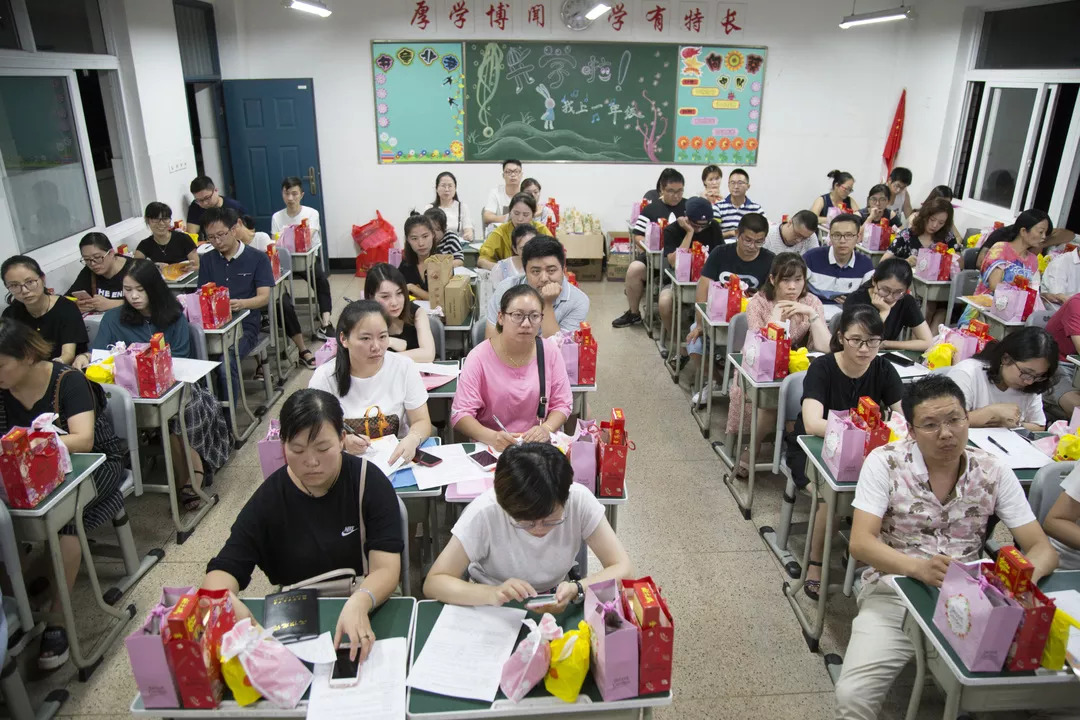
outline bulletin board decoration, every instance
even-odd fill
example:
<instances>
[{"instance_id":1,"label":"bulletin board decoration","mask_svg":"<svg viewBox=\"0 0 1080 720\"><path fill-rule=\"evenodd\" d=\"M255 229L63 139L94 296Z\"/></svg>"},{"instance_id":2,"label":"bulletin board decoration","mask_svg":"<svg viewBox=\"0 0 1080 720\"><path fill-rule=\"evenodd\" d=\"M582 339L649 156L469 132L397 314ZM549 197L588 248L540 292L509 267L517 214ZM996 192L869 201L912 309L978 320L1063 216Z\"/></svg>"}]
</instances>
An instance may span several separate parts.
<instances>
[{"instance_id":1,"label":"bulletin board decoration","mask_svg":"<svg viewBox=\"0 0 1080 720\"><path fill-rule=\"evenodd\" d=\"M372 42L372 60L379 159L379 164L460 162L464 160L464 112L465 67L462 42L428 42Z\"/></svg>"},{"instance_id":2,"label":"bulletin board decoration","mask_svg":"<svg viewBox=\"0 0 1080 720\"><path fill-rule=\"evenodd\" d=\"M524 161L669 162L673 156L674 107L678 61L674 45L552 41L530 42L473 42L466 43L466 158L471 161L494 161L513 156Z\"/></svg>"},{"instance_id":3,"label":"bulletin board decoration","mask_svg":"<svg viewBox=\"0 0 1080 720\"><path fill-rule=\"evenodd\" d=\"M675 131L675 162L751 166L757 163L767 51L764 47L705 46L682 46L679 51L679 75L677 93Z\"/></svg>"}]
</instances>

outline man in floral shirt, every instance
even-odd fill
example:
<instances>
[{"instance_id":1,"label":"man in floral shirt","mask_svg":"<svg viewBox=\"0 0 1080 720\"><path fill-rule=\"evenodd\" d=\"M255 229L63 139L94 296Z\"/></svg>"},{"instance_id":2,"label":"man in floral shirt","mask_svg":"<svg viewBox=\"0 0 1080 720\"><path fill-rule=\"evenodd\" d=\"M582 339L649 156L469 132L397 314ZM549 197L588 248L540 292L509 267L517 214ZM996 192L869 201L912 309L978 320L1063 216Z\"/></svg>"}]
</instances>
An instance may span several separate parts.
<instances>
[{"instance_id":1,"label":"man in floral shirt","mask_svg":"<svg viewBox=\"0 0 1080 720\"><path fill-rule=\"evenodd\" d=\"M1038 580L1056 568L1059 558L1036 520L1015 474L991 453L968 446L968 420L962 390L944 375L932 375L910 385L901 404L911 432L907 440L877 448L867 457L856 488L850 550L855 558L871 566L866 572L841 676L836 684L837 718L876 719L893 680L912 657L915 649L901 628L906 611L892 584L892 576L905 575L939 588L951 561L971 562L978 559L991 514L999 516L1035 567L1033 579Z\"/></svg>"}]
</instances>

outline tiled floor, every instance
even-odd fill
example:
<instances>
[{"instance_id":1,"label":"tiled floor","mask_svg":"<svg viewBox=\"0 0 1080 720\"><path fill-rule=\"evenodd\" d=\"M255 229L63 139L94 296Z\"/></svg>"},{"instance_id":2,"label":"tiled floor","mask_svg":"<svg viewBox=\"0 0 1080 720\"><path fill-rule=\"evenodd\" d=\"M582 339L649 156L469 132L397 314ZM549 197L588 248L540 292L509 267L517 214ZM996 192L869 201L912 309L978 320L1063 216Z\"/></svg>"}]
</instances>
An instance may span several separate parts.
<instances>
[{"instance_id":1,"label":"tiled floor","mask_svg":"<svg viewBox=\"0 0 1080 720\"><path fill-rule=\"evenodd\" d=\"M744 521L721 478L721 466L688 412L687 369L681 387L672 383L654 347L640 327L613 331L609 322L625 309L621 283L586 283L592 302L590 316L600 349L599 391L589 398L593 414L602 417L615 405L625 410L630 437L637 446L628 463L629 504L620 511L618 534L629 550L638 573L653 575L669 599L677 623L674 686L677 699L673 707L656 713L665 720L768 718L816 719L832 717L833 691L820 654L809 653L781 587L785 576L760 539L757 527L778 520L782 482L766 476L755 497L754 521ZM156 601L161 587L200 583L207 560L222 546L236 513L262 478L254 438L237 453L213 484L221 499L186 543L177 547L163 496L134 497L128 505L140 551L163 546L166 556L122 602L135 602L139 620ZM31 693L39 698L56 686L66 686L72 695L61 711L63 717L116 718L125 716L135 691L124 646L117 642L88 683L77 682L70 665L46 679L32 682ZM823 652L843 652L855 600L837 596L821 642ZM76 589L82 637L93 638L102 619L90 600L89 584L81 576ZM910 668L894 689L883 719L901 719L913 673ZM331 276L335 300L359 296L360 282L345 275ZM941 694L933 687L925 692L922 718L941 717ZM295 371L286 392L305 386L309 371ZM725 404L721 403L714 419L713 438L722 436ZM270 588L262 577L246 592L260 595ZM792 538L793 550L802 551L802 538ZM102 562L100 572L107 579L111 566ZM265 434L265 421L254 437Z\"/></svg>"}]
</instances>

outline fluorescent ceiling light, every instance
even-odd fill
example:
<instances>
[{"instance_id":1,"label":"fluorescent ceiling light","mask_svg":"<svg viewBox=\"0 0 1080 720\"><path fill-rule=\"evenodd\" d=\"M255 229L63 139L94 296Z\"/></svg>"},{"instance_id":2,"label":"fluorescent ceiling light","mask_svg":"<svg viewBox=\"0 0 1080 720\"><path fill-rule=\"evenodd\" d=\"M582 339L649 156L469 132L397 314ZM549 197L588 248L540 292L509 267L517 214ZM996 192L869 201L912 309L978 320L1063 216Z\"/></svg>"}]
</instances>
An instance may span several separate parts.
<instances>
[{"instance_id":1,"label":"fluorescent ceiling light","mask_svg":"<svg viewBox=\"0 0 1080 720\"><path fill-rule=\"evenodd\" d=\"M872 12L854 14L844 17L838 26L842 29L845 29L856 26L901 20L913 19L914 15L913 11L909 8L902 6L897 8Z\"/></svg>"},{"instance_id":2,"label":"fluorescent ceiling light","mask_svg":"<svg viewBox=\"0 0 1080 720\"><path fill-rule=\"evenodd\" d=\"M317 0L285 0L285 8L296 10L316 15L323 18L330 16L332 12L324 3Z\"/></svg>"},{"instance_id":3,"label":"fluorescent ceiling light","mask_svg":"<svg viewBox=\"0 0 1080 720\"><path fill-rule=\"evenodd\" d=\"M603 3L599 3L585 14L586 19L591 21L596 19L610 10L610 6Z\"/></svg>"}]
</instances>

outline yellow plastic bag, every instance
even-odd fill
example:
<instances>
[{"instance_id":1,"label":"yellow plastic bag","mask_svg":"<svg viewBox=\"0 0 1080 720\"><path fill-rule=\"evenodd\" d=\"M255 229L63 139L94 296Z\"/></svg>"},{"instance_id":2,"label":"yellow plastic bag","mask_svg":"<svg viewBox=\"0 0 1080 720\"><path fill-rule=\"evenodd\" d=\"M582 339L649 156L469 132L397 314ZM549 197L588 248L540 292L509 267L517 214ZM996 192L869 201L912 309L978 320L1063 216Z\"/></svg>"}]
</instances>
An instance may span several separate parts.
<instances>
[{"instance_id":1,"label":"yellow plastic bag","mask_svg":"<svg viewBox=\"0 0 1080 720\"><path fill-rule=\"evenodd\" d=\"M551 642L551 663L544 680L545 688L553 695L570 704L576 701L590 666L590 627L583 619L577 629L566 633L561 637Z\"/></svg>"},{"instance_id":2,"label":"yellow plastic bag","mask_svg":"<svg viewBox=\"0 0 1080 720\"><path fill-rule=\"evenodd\" d=\"M1047 255L1038 255L1038 267L1040 273L1045 273L1048 266L1052 258Z\"/></svg>"},{"instance_id":3,"label":"yellow plastic bag","mask_svg":"<svg viewBox=\"0 0 1080 720\"><path fill-rule=\"evenodd\" d=\"M1050 633L1045 646L1041 662L1042 666L1051 670L1062 670L1066 659L1066 649L1069 638L1070 630L1073 626L1080 629L1080 624L1060 609L1057 609L1052 622Z\"/></svg>"},{"instance_id":4,"label":"yellow plastic bag","mask_svg":"<svg viewBox=\"0 0 1080 720\"><path fill-rule=\"evenodd\" d=\"M981 236L981 233L976 233L966 238L965 243L966 248L975 248L976 244Z\"/></svg>"},{"instance_id":5,"label":"yellow plastic bag","mask_svg":"<svg viewBox=\"0 0 1080 720\"><path fill-rule=\"evenodd\" d=\"M744 296L741 300L740 308L740 312L746 313L747 311L749 299Z\"/></svg>"},{"instance_id":6,"label":"yellow plastic bag","mask_svg":"<svg viewBox=\"0 0 1080 720\"><path fill-rule=\"evenodd\" d=\"M1056 451L1053 459L1056 461L1071 461L1080 460L1080 435L1074 434L1068 434L1063 436L1059 439Z\"/></svg>"},{"instance_id":7,"label":"yellow plastic bag","mask_svg":"<svg viewBox=\"0 0 1080 720\"><path fill-rule=\"evenodd\" d=\"M953 359L956 349L952 344L946 343L941 343L929 349L926 354L927 366L931 370L943 367L950 367L953 363Z\"/></svg>"},{"instance_id":8,"label":"yellow plastic bag","mask_svg":"<svg viewBox=\"0 0 1080 720\"><path fill-rule=\"evenodd\" d=\"M86 366L85 374L88 380L101 384L114 384L114 361L111 356L103 361Z\"/></svg>"},{"instance_id":9,"label":"yellow plastic bag","mask_svg":"<svg viewBox=\"0 0 1080 720\"><path fill-rule=\"evenodd\" d=\"M237 655L221 663L222 676L239 706L244 706L250 705L262 697L261 693L252 686Z\"/></svg>"},{"instance_id":10,"label":"yellow plastic bag","mask_svg":"<svg viewBox=\"0 0 1080 720\"><path fill-rule=\"evenodd\" d=\"M809 368L810 361L808 355L808 349L804 347L789 352L789 373L793 373L805 371Z\"/></svg>"}]
</instances>

